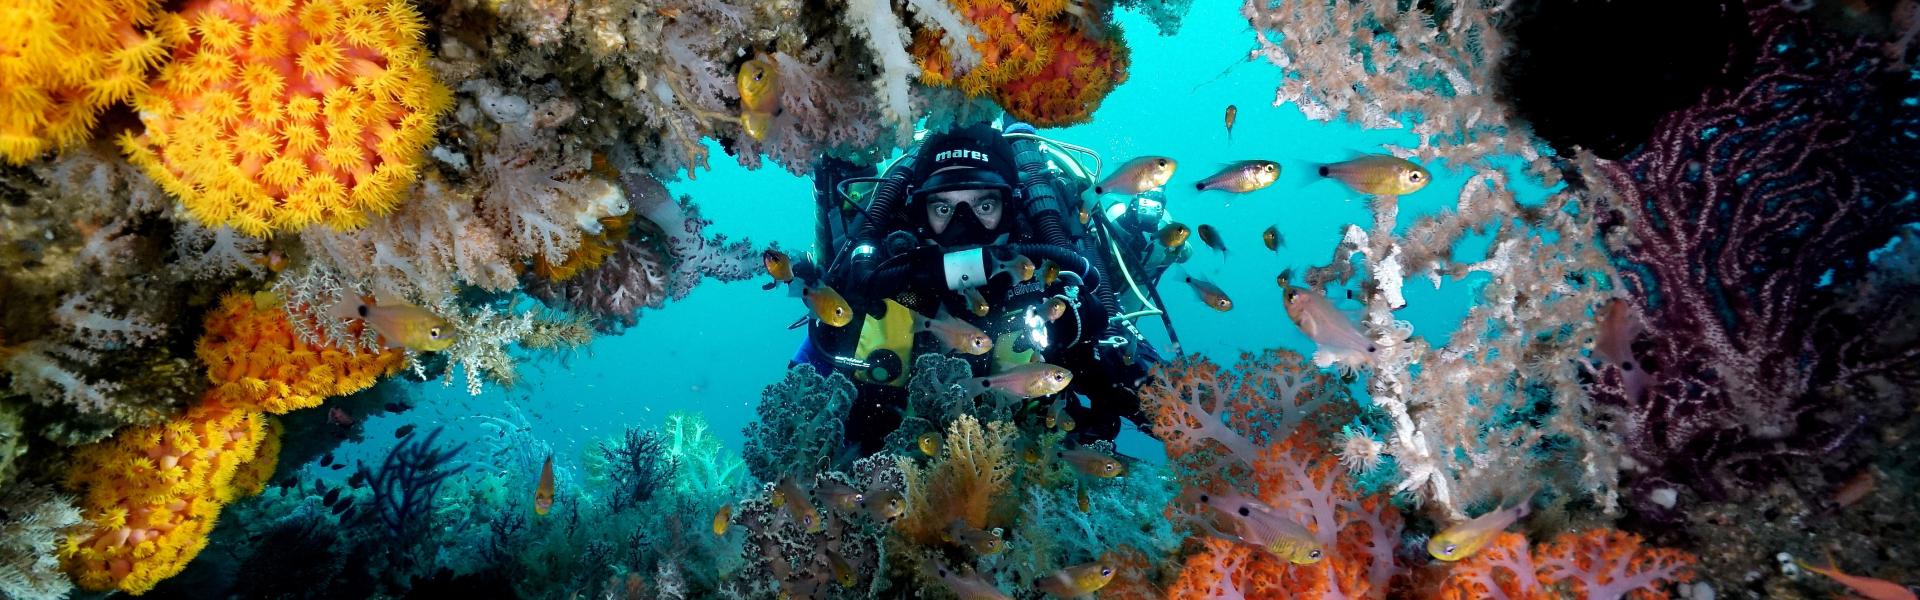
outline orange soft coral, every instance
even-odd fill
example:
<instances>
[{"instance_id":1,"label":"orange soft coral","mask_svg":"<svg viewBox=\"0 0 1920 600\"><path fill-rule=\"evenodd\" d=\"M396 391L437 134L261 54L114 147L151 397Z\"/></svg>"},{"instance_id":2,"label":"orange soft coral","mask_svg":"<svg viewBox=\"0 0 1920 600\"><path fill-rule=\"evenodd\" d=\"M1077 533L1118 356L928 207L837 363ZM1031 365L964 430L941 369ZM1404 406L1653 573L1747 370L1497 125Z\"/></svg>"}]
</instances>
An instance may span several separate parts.
<instances>
[{"instance_id":1,"label":"orange soft coral","mask_svg":"<svg viewBox=\"0 0 1920 600\"><path fill-rule=\"evenodd\" d=\"M72 146L86 138L99 114L107 105L125 100L146 86L147 72L167 58L167 48L149 28L161 13L155 0L10 0L0 3L0 159L19 165L49 150Z\"/></svg>"},{"instance_id":2,"label":"orange soft coral","mask_svg":"<svg viewBox=\"0 0 1920 600\"><path fill-rule=\"evenodd\" d=\"M1328 439L1326 422L1350 403L1339 384L1313 368L1297 353L1280 350L1244 355L1232 370L1223 369L1201 356L1170 362L1157 371L1157 382L1141 393L1148 409L1156 415L1156 430L1165 432L1170 461L1184 468L1182 485L1218 493L1229 491L1256 492L1259 499L1311 530L1326 552L1326 558L1312 565L1294 565L1250 545L1209 538L1196 539L1201 551L1188 557L1185 569L1169 590L1170 598L1205 598L1225 589L1239 590L1251 597L1383 597L1397 571L1392 555L1401 531L1399 515L1381 498L1359 498L1351 491L1337 457L1323 443Z\"/></svg>"},{"instance_id":3,"label":"orange soft coral","mask_svg":"<svg viewBox=\"0 0 1920 600\"><path fill-rule=\"evenodd\" d=\"M908 539L921 546L934 546L942 543L942 535L952 520L960 520L973 529L989 530L1010 524L995 520L995 508L1010 509L1017 500L1006 493L1012 471L1014 428L1007 422L993 422L984 426L972 416L963 415L950 425L940 451L942 456L924 468L909 457L899 461L907 482L907 510L895 528Z\"/></svg>"},{"instance_id":4,"label":"orange soft coral","mask_svg":"<svg viewBox=\"0 0 1920 600\"><path fill-rule=\"evenodd\" d=\"M1453 565L1436 596L1444 600L1462 600L1495 597L1532 600L1573 597L1600 600L1665 598L1663 584L1690 581L1695 557L1678 550L1646 547L1637 535L1610 529L1595 529L1580 533L1566 533L1537 548L1531 548L1523 534L1501 533L1493 543L1470 558Z\"/></svg>"},{"instance_id":5,"label":"orange soft coral","mask_svg":"<svg viewBox=\"0 0 1920 600\"><path fill-rule=\"evenodd\" d=\"M356 227L396 206L417 174L423 148L433 135L436 116L450 105L450 94L427 70L421 18L404 0L189 0L178 14L162 17L159 28L174 47L173 60L134 101L147 131L123 136L120 143L132 161L183 202L191 216L209 225L228 225L255 237L318 223L340 229Z\"/></svg>"},{"instance_id":6,"label":"orange soft coral","mask_svg":"<svg viewBox=\"0 0 1920 600\"><path fill-rule=\"evenodd\" d=\"M82 492L84 514L93 527L75 534L63 552L64 565L82 587L98 591L117 589L140 595L183 569L202 548L221 507L221 495L231 495L233 482L243 465L256 461L267 433L264 414L204 402L165 424L124 429L108 440L81 448L75 455L66 485Z\"/></svg>"},{"instance_id":7,"label":"orange soft coral","mask_svg":"<svg viewBox=\"0 0 1920 600\"><path fill-rule=\"evenodd\" d=\"M229 405L277 414L318 405L326 398L352 393L371 386L379 377L397 372L404 357L400 351L388 349L375 353L325 345L315 346L304 341L295 333L279 298L270 292L228 295L206 319L205 330L196 347L198 356L207 364L213 386L207 397Z\"/></svg>"},{"instance_id":8,"label":"orange soft coral","mask_svg":"<svg viewBox=\"0 0 1920 600\"><path fill-rule=\"evenodd\" d=\"M910 50L922 63L922 81L930 85L954 87L972 96L989 95L1015 118L1043 127L1086 122L1107 94L1126 79L1129 54L1115 26L1093 34L1075 23L1059 0L974 0L962 3L959 12L982 32L967 42L980 57L978 64L964 70L941 43L944 30L922 30Z\"/></svg>"}]
</instances>

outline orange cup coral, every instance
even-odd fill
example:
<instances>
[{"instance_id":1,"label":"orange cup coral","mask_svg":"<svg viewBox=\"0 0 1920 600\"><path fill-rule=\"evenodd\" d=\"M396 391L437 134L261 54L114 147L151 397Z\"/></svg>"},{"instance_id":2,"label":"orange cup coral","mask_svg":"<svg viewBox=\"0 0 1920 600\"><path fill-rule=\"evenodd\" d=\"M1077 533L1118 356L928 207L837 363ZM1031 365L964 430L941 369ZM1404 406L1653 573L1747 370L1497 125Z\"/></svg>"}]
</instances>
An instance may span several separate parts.
<instances>
[{"instance_id":1,"label":"orange cup coral","mask_svg":"<svg viewBox=\"0 0 1920 600\"><path fill-rule=\"evenodd\" d=\"M403 0L190 0L178 14L162 17L159 28L174 49L173 61L162 70L151 87L134 97L146 129L142 135L125 134L120 141L129 158L185 204L189 214L205 224L228 225L255 237L316 224L347 230L395 207L417 174L422 150L434 133L435 118L451 104L450 93L434 79L425 65L422 18Z\"/></svg>"},{"instance_id":2,"label":"orange cup coral","mask_svg":"<svg viewBox=\"0 0 1920 600\"><path fill-rule=\"evenodd\" d=\"M231 406L279 414L319 405L325 398L352 393L371 386L380 377L397 372L405 355L389 348L377 353L345 349L332 345L315 346L300 339L289 322L281 300L270 292L228 295L207 318L204 332L195 349L207 366L213 385L207 398ZM356 323L350 327L356 329L364 325Z\"/></svg>"},{"instance_id":3,"label":"orange cup coral","mask_svg":"<svg viewBox=\"0 0 1920 600\"><path fill-rule=\"evenodd\" d=\"M1104 97L1115 87L1126 80L1129 54L1115 27L1107 26L1104 31L1090 33L1060 1L972 0L958 11L983 34L967 41L980 58L979 63L965 69L940 42L946 31L934 29L920 31L910 51L921 61L923 83L954 87L972 96L989 95L1013 117L1038 126L1068 125L1087 121Z\"/></svg>"},{"instance_id":4,"label":"orange cup coral","mask_svg":"<svg viewBox=\"0 0 1920 600\"><path fill-rule=\"evenodd\" d=\"M161 13L155 0L10 0L0 3L0 159L20 165L49 150L75 145L87 137L103 107L123 101L144 87L148 71L166 60L167 48L149 28Z\"/></svg>"},{"instance_id":5,"label":"orange cup coral","mask_svg":"<svg viewBox=\"0 0 1920 600\"><path fill-rule=\"evenodd\" d=\"M224 501L242 495L232 486L243 465L257 462L268 432L265 415L204 402L166 424L125 429L109 440L81 448L76 454L66 485L83 491L84 515L94 527L71 537L63 551L64 564L80 586L92 590L118 589L135 594L145 593L161 581L180 572L202 548Z\"/></svg>"},{"instance_id":6,"label":"orange cup coral","mask_svg":"<svg viewBox=\"0 0 1920 600\"><path fill-rule=\"evenodd\" d=\"M264 292L230 294L209 314L197 349L214 384L199 404L165 424L125 429L108 440L80 448L68 476L67 487L83 493L84 514L93 527L71 536L62 554L66 566L81 586L94 590L118 589L138 595L181 571L206 544L206 536L224 503L260 492L277 464L279 427L268 414L318 405L325 397L350 393L371 386L378 377L396 371L403 356L397 351L358 354L330 346L315 347L297 339L277 296Z\"/></svg>"}]
</instances>

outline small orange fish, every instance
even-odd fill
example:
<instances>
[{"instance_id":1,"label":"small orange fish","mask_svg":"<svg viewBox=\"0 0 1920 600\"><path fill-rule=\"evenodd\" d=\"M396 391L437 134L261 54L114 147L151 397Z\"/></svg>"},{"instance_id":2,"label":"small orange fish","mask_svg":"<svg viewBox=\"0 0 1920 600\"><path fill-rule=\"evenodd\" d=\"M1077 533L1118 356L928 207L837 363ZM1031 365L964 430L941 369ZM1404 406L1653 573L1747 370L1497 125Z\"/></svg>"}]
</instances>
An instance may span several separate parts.
<instances>
[{"instance_id":1,"label":"small orange fish","mask_svg":"<svg viewBox=\"0 0 1920 600\"><path fill-rule=\"evenodd\" d=\"M1066 388L1073 376L1070 370L1050 364L1037 362L1019 365L989 376L966 379L961 382L962 387L970 397L977 397L989 388L1008 393L1020 398L1031 398L1055 394Z\"/></svg>"},{"instance_id":2,"label":"small orange fish","mask_svg":"<svg viewBox=\"0 0 1920 600\"><path fill-rule=\"evenodd\" d=\"M773 118L781 113L781 87L778 66L770 56L760 54L742 64L738 71L736 84L742 106L741 122L746 133L756 141L763 140L770 130Z\"/></svg>"},{"instance_id":3,"label":"small orange fish","mask_svg":"<svg viewBox=\"0 0 1920 600\"><path fill-rule=\"evenodd\" d=\"M1077 507L1080 512L1085 513L1090 513L1091 507L1090 498L1086 491L1085 485L1079 485L1077 495Z\"/></svg>"},{"instance_id":4,"label":"small orange fish","mask_svg":"<svg viewBox=\"0 0 1920 600\"><path fill-rule=\"evenodd\" d=\"M930 332L949 350L972 355L982 355L992 350L993 344L992 339L977 327L948 313L943 306L937 309L936 317L916 319L914 333Z\"/></svg>"},{"instance_id":5,"label":"small orange fish","mask_svg":"<svg viewBox=\"0 0 1920 600\"><path fill-rule=\"evenodd\" d=\"M1124 473L1125 469L1123 465L1112 457L1096 451L1081 449L1056 451L1056 456L1069 464L1077 471L1085 475L1102 478L1110 478L1118 476Z\"/></svg>"},{"instance_id":6,"label":"small orange fish","mask_svg":"<svg viewBox=\"0 0 1920 600\"><path fill-rule=\"evenodd\" d=\"M1013 259L1005 261L996 261L993 271L988 277L996 276L1004 273L1012 276L1015 282L1025 282L1032 279L1036 270L1036 265L1031 259L1023 255L1016 255Z\"/></svg>"},{"instance_id":7,"label":"small orange fish","mask_svg":"<svg viewBox=\"0 0 1920 600\"><path fill-rule=\"evenodd\" d=\"M1290 285L1290 271L1281 273L1278 280L1284 291L1283 296L1287 315L1317 346L1312 358L1315 366L1324 367L1337 363L1354 368L1371 363L1378 349L1371 340L1365 337L1346 315L1340 312L1324 294Z\"/></svg>"},{"instance_id":8,"label":"small orange fish","mask_svg":"<svg viewBox=\"0 0 1920 600\"><path fill-rule=\"evenodd\" d=\"M1901 584L1881 579L1847 574L1839 571L1830 558L1826 568L1816 567L1798 559L1794 562L1801 568L1825 576L1844 586L1854 593L1868 600L1919 600L1911 589Z\"/></svg>"},{"instance_id":9,"label":"small orange fish","mask_svg":"<svg viewBox=\"0 0 1920 600\"><path fill-rule=\"evenodd\" d=\"M719 508L714 517L712 523L712 530L716 536L724 536L728 530L730 525L732 509L730 504L726 504Z\"/></svg>"},{"instance_id":10,"label":"small orange fish","mask_svg":"<svg viewBox=\"0 0 1920 600\"><path fill-rule=\"evenodd\" d=\"M1874 490L1877 477L1873 469L1868 467L1849 479L1835 492L1833 500L1838 507L1843 508L1856 504Z\"/></svg>"},{"instance_id":11,"label":"small orange fish","mask_svg":"<svg viewBox=\"0 0 1920 600\"><path fill-rule=\"evenodd\" d=\"M1627 393L1634 398L1638 398L1647 385L1647 376L1637 362L1632 349L1632 344L1642 331L1643 327L1631 305L1625 299L1615 298L1610 300L1598 310L1596 331L1592 350L1595 357L1620 369Z\"/></svg>"},{"instance_id":12,"label":"small orange fish","mask_svg":"<svg viewBox=\"0 0 1920 600\"><path fill-rule=\"evenodd\" d=\"M536 514L541 515L548 514L554 502L555 494L555 481L553 469L553 460L550 455L545 461L536 492L534 506Z\"/></svg>"},{"instance_id":13,"label":"small orange fish","mask_svg":"<svg viewBox=\"0 0 1920 600\"><path fill-rule=\"evenodd\" d=\"M1230 104L1225 108L1225 127L1228 140L1231 141L1232 137L1232 132L1237 116L1237 106Z\"/></svg>"},{"instance_id":14,"label":"small orange fish","mask_svg":"<svg viewBox=\"0 0 1920 600\"><path fill-rule=\"evenodd\" d=\"M446 349L455 343L456 335L450 323L437 315L418 306L401 303L376 305L351 299L343 305L351 307L352 312L346 316L359 318L379 333L384 344L391 348L403 347L420 352L438 352Z\"/></svg>"},{"instance_id":15,"label":"small orange fish","mask_svg":"<svg viewBox=\"0 0 1920 600\"><path fill-rule=\"evenodd\" d=\"M774 281L764 285L763 289L770 290L781 284L789 283L793 278L792 262L790 257L784 253L776 249L769 248L763 252L762 257L764 266Z\"/></svg>"},{"instance_id":16,"label":"small orange fish","mask_svg":"<svg viewBox=\"0 0 1920 600\"><path fill-rule=\"evenodd\" d=\"M999 590L992 582L976 572L969 571L964 573L956 571L937 561L929 561L922 564L928 576L945 584L952 593L961 600L1012 600L1010 596Z\"/></svg>"},{"instance_id":17,"label":"small orange fish","mask_svg":"<svg viewBox=\"0 0 1920 600\"><path fill-rule=\"evenodd\" d=\"M1036 580L1034 586L1044 593L1057 598L1077 598L1090 597L1093 593L1106 586L1114 577L1115 571L1112 567L1096 561L1064 568L1048 576Z\"/></svg>"},{"instance_id":18,"label":"small orange fish","mask_svg":"<svg viewBox=\"0 0 1920 600\"><path fill-rule=\"evenodd\" d=\"M1174 222L1160 228L1155 234L1155 238L1161 245L1171 249L1176 249L1182 246L1187 240L1191 232L1186 225Z\"/></svg>"},{"instance_id":19,"label":"small orange fish","mask_svg":"<svg viewBox=\"0 0 1920 600\"><path fill-rule=\"evenodd\" d=\"M1276 225L1272 225L1262 232L1263 243L1269 250L1277 253L1279 248L1285 245L1285 241L1283 236L1279 231Z\"/></svg>"},{"instance_id":20,"label":"small orange fish","mask_svg":"<svg viewBox=\"0 0 1920 600\"><path fill-rule=\"evenodd\" d=\"M857 582L857 572L846 559L833 549L829 547L826 552L835 580L843 587L852 588Z\"/></svg>"},{"instance_id":21,"label":"small orange fish","mask_svg":"<svg viewBox=\"0 0 1920 600\"><path fill-rule=\"evenodd\" d=\"M814 492L827 506L843 513L849 513L854 512L865 498L860 491L852 487L834 480L822 480L815 488Z\"/></svg>"},{"instance_id":22,"label":"small orange fish","mask_svg":"<svg viewBox=\"0 0 1920 600\"><path fill-rule=\"evenodd\" d=\"M1280 165L1276 162L1264 160L1242 160L1224 165L1220 170L1195 184L1196 190L1202 192L1217 190L1234 193L1247 193L1264 189L1274 183L1281 171Z\"/></svg>"},{"instance_id":23,"label":"small orange fish","mask_svg":"<svg viewBox=\"0 0 1920 600\"><path fill-rule=\"evenodd\" d=\"M1143 156L1128 161L1120 166L1118 170L1096 185L1093 190L1095 196L1110 193L1128 195L1137 194L1164 186L1174 173L1177 165L1174 160L1163 156Z\"/></svg>"},{"instance_id":24,"label":"small orange fish","mask_svg":"<svg viewBox=\"0 0 1920 600\"><path fill-rule=\"evenodd\" d=\"M998 528L990 531L978 529L968 526L963 520L954 519L943 534L942 540L971 549L980 555L988 555L995 554L1005 549L1005 544Z\"/></svg>"},{"instance_id":25,"label":"small orange fish","mask_svg":"<svg viewBox=\"0 0 1920 600\"><path fill-rule=\"evenodd\" d=\"M816 284L802 289L802 299L814 317L830 327L843 327L852 321L853 313L851 306L839 293L832 288L823 284Z\"/></svg>"},{"instance_id":26,"label":"small orange fish","mask_svg":"<svg viewBox=\"0 0 1920 600\"><path fill-rule=\"evenodd\" d=\"M1380 196L1400 196L1414 193L1425 187L1431 179L1430 173L1419 165L1395 156L1383 154L1361 156L1347 161L1320 166L1318 171L1321 176L1338 180L1352 189L1369 195Z\"/></svg>"},{"instance_id":27,"label":"small orange fish","mask_svg":"<svg viewBox=\"0 0 1920 600\"><path fill-rule=\"evenodd\" d=\"M1058 278L1061 272L1059 265L1048 258L1044 260L1040 271L1040 275L1044 284L1050 287Z\"/></svg>"},{"instance_id":28,"label":"small orange fish","mask_svg":"<svg viewBox=\"0 0 1920 600\"><path fill-rule=\"evenodd\" d=\"M1224 259L1228 255L1228 250L1216 228L1207 224L1203 224L1199 226L1197 231L1200 239L1205 245L1221 254Z\"/></svg>"},{"instance_id":29,"label":"small orange fish","mask_svg":"<svg viewBox=\"0 0 1920 600\"><path fill-rule=\"evenodd\" d=\"M978 288L969 288L965 291L964 296L968 306L969 311L976 316L984 317L991 311L991 307L981 293Z\"/></svg>"},{"instance_id":30,"label":"small orange fish","mask_svg":"<svg viewBox=\"0 0 1920 600\"><path fill-rule=\"evenodd\" d=\"M860 504L874 519L884 522L891 522L903 516L906 508L903 496L898 490L886 489L867 494Z\"/></svg>"},{"instance_id":31,"label":"small orange fish","mask_svg":"<svg viewBox=\"0 0 1920 600\"><path fill-rule=\"evenodd\" d=\"M807 533L818 533L825 530L825 524L820 514L808 499L806 491L789 475L776 484L772 503L776 508L784 506L797 524Z\"/></svg>"},{"instance_id":32,"label":"small orange fish","mask_svg":"<svg viewBox=\"0 0 1920 600\"><path fill-rule=\"evenodd\" d=\"M941 434L937 432L926 432L917 437L916 442L917 449L928 457L937 457L943 442Z\"/></svg>"},{"instance_id":33,"label":"small orange fish","mask_svg":"<svg viewBox=\"0 0 1920 600\"><path fill-rule=\"evenodd\" d=\"M1233 307L1233 301L1216 284L1189 276L1184 279L1196 292L1204 304L1221 312L1230 311Z\"/></svg>"},{"instance_id":34,"label":"small orange fish","mask_svg":"<svg viewBox=\"0 0 1920 600\"><path fill-rule=\"evenodd\" d=\"M1508 527L1529 513L1528 502L1523 502L1513 507L1495 510L1470 520L1452 525L1429 539L1427 547L1431 556L1442 561L1452 562L1468 558L1482 549Z\"/></svg>"}]
</instances>

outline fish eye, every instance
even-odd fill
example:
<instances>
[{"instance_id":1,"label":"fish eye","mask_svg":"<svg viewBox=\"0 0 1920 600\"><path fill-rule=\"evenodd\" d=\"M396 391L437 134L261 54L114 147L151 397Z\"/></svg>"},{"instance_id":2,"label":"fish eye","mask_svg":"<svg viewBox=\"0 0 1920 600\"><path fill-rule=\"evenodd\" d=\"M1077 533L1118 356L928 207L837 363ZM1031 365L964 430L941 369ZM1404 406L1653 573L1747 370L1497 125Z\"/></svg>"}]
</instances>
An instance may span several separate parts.
<instances>
[{"instance_id":1,"label":"fish eye","mask_svg":"<svg viewBox=\"0 0 1920 600\"><path fill-rule=\"evenodd\" d=\"M1104 470L1111 471L1115 470L1116 465L1110 462L1103 465Z\"/></svg>"},{"instance_id":2,"label":"fish eye","mask_svg":"<svg viewBox=\"0 0 1920 600\"><path fill-rule=\"evenodd\" d=\"M1308 558L1313 559L1318 559L1322 557L1322 550L1318 549L1313 549L1308 554Z\"/></svg>"},{"instance_id":3,"label":"fish eye","mask_svg":"<svg viewBox=\"0 0 1920 600\"><path fill-rule=\"evenodd\" d=\"M1102 567L1099 574L1103 577L1111 576L1113 574L1113 570L1110 568Z\"/></svg>"},{"instance_id":4,"label":"fish eye","mask_svg":"<svg viewBox=\"0 0 1920 600\"><path fill-rule=\"evenodd\" d=\"M1443 548L1442 553L1447 555L1451 555L1455 553L1457 549L1457 544L1448 544Z\"/></svg>"},{"instance_id":5,"label":"fish eye","mask_svg":"<svg viewBox=\"0 0 1920 600\"><path fill-rule=\"evenodd\" d=\"M429 330L429 336L432 338L437 339L441 337L443 333L441 327L434 327Z\"/></svg>"},{"instance_id":6,"label":"fish eye","mask_svg":"<svg viewBox=\"0 0 1920 600\"><path fill-rule=\"evenodd\" d=\"M1161 158L1156 161L1157 166L1165 167L1168 163L1167 159Z\"/></svg>"},{"instance_id":7,"label":"fish eye","mask_svg":"<svg viewBox=\"0 0 1920 600\"><path fill-rule=\"evenodd\" d=\"M1423 176L1420 172L1416 171L1412 171L1408 173L1408 180L1411 182L1418 182L1422 180Z\"/></svg>"}]
</instances>

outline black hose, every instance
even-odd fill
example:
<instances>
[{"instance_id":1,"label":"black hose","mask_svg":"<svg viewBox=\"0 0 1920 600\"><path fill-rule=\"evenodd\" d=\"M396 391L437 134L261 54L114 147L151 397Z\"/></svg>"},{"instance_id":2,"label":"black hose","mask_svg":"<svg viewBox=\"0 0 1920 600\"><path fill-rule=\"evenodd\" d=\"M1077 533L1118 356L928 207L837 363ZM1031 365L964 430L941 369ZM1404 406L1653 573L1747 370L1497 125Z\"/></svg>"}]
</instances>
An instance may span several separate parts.
<instances>
[{"instance_id":1,"label":"black hose","mask_svg":"<svg viewBox=\"0 0 1920 600\"><path fill-rule=\"evenodd\" d=\"M865 218L853 237L854 246L865 245L877 247L879 232L891 222L900 200L904 196L908 178L913 171L917 157L917 153L908 153L895 162L883 175L882 180L876 187L873 196L865 208Z\"/></svg>"}]
</instances>

